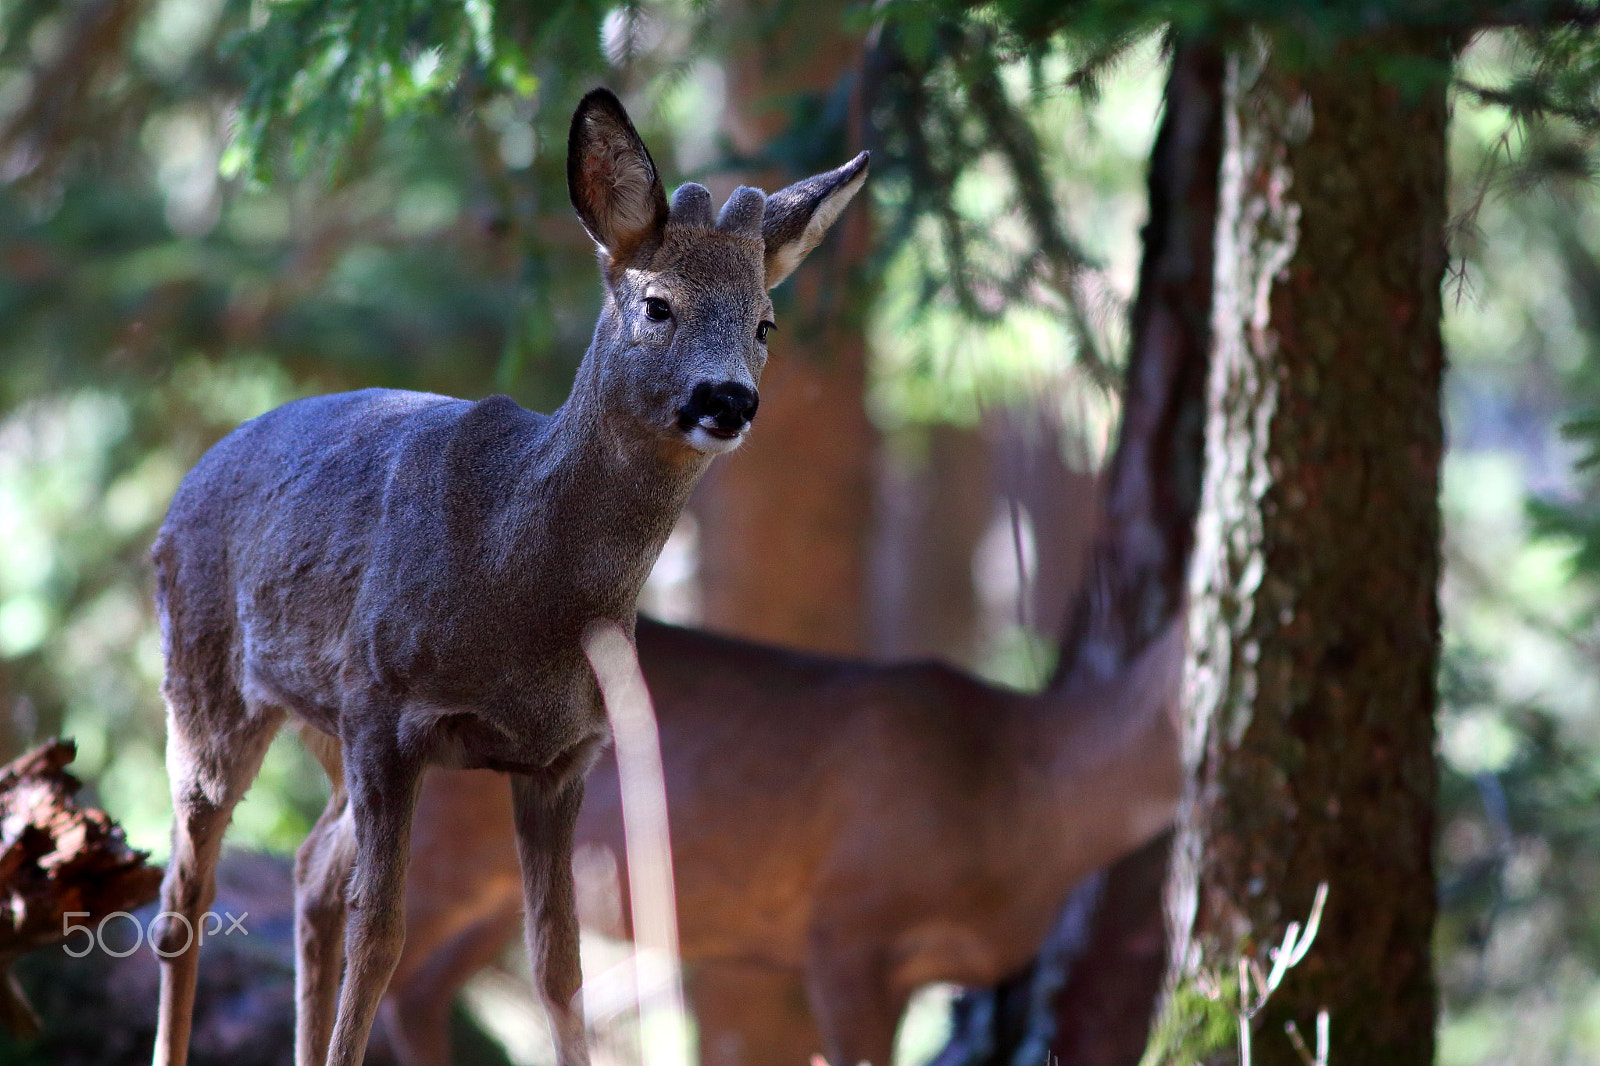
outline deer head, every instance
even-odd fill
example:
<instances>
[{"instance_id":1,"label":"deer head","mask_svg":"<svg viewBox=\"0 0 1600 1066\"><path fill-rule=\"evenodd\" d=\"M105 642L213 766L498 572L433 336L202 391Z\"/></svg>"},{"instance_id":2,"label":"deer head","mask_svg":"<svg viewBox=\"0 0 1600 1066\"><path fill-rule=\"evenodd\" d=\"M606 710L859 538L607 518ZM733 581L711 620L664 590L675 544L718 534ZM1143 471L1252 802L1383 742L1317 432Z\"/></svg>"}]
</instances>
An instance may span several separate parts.
<instances>
[{"instance_id":1,"label":"deer head","mask_svg":"<svg viewBox=\"0 0 1600 1066\"><path fill-rule=\"evenodd\" d=\"M770 196L753 187L738 187L714 217L709 190L693 182L679 187L669 205L654 161L615 95L599 88L585 96L573 118L569 140L568 185L574 209L598 247L606 297L590 354L594 386L604 393L606 410L627 412L632 433L704 456L730 451L740 445L759 404L757 388L775 321L768 291L789 275L818 243L865 180L869 156L864 152L840 168L804 180Z\"/></svg>"}]
</instances>

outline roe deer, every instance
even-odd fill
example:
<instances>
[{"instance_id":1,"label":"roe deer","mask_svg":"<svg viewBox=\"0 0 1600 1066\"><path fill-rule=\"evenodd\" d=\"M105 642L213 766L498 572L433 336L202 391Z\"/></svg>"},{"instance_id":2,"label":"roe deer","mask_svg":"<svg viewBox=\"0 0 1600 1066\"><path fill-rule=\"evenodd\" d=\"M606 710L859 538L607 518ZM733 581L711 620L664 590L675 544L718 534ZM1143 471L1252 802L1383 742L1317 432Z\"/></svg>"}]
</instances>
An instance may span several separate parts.
<instances>
[{"instance_id":1,"label":"roe deer","mask_svg":"<svg viewBox=\"0 0 1600 1066\"><path fill-rule=\"evenodd\" d=\"M1025 965L1049 930L1067 893L1082 877L1150 840L1169 824L1181 786L1174 709L1182 664L1180 626L1175 624L1122 675L1100 685L1030 695L991 686L938 664L877 665L791 652L639 619L636 644L658 715L667 787L680 932L692 1000L696 964L745 962L802 978L829 1062L888 1064L896 1025L911 992L930 982L992 985ZM510 797L493 775L432 771L424 781L407 896L408 940L383 1014L391 1043L406 1066L441 1066L449 1060L445 1019L458 986L499 953L516 923L515 860L509 844ZM574 839L624 857L616 765L603 755L590 779ZM722 1023L701 1017L702 1061L765 1066L766 1060L721 1052L716 1043L773 1046L766 1033L716 1031ZM817 1047L798 1046L781 1053L796 1065Z\"/></svg>"},{"instance_id":2,"label":"roe deer","mask_svg":"<svg viewBox=\"0 0 1600 1066\"><path fill-rule=\"evenodd\" d=\"M175 812L172 858L163 887L162 984L155 1062L178 1066L186 1057L198 953L194 926L211 899L220 839L272 736L289 715L304 723L333 779L333 795L296 863L297 1064L357 1066L405 935L401 901L418 779L429 764L508 772L530 957L563 1066L586 1063L570 858L584 775L602 750L607 721L579 641L587 625L606 619L632 633L637 593L692 488L714 454L737 447L754 413L773 310L768 294L819 240L866 178L867 155L767 197L757 188L736 189L714 221L707 189L686 183L668 204L655 165L615 95L597 89L582 100L571 122L567 176L572 205L598 247L606 299L568 400L551 416L534 415L503 396L476 402L378 389L297 401L244 424L215 446L182 482L153 549L167 672L168 766Z\"/></svg>"}]
</instances>

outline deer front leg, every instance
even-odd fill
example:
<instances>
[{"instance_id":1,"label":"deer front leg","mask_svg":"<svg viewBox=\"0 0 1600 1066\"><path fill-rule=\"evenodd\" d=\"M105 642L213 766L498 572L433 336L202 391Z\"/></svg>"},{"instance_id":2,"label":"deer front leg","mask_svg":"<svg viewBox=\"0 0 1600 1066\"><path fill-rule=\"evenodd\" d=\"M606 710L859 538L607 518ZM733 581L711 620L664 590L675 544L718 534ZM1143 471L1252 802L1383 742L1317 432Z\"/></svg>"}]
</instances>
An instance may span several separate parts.
<instances>
[{"instance_id":1,"label":"deer front leg","mask_svg":"<svg viewBox=\"0 0 1600 1066\"><path fill-rule=\"evenodd\" d=\"M168 722L167 759L174 810L172 854L161 888L161 921L152 929L151 946L160 956L159 1010L154 1055L155 1066L183 1066L187 1061L205 912L215 896L215 874L225 830L235 805L253 780L282 716L269 711L250 718L236 692L205 693L181 677L168 683L171 700Z\"/></svg>"},{"instance_id":2,"label":"deer front leg","mask_svg":"<svg viewBox=\"0 0 1600 1066\"><path fill-rule=\"evenodd\" d=\"M699 962L689 971L687 990L698 1030L701 1066L803 1066L825 1047L809 1009L801 975L793 971L755 964L717 960Z\"/></svg>"},{"instance_id":3,"label":"deer front leg","mask_svg":"<svg viewBox=\"0 0 1600 1066\"><path fill-rule=\"evenodd\" d=\"M571 865L575 824L583 795L582 779L567 781L552 793L544 779L515 774L512 780L515 825L524 884L527 943L537 990L545 1008L561 1066L587 1066L588 1058L581 1004L577 998L581 984L578 928Z\"/></svg>"},{"instance_id":4,"label":"deer front leg","mask_svg":"<svg viewBox=\"0 0 1600 1066\"><path fill-rule=\"evenodd\" d=\"M399 750L392 735L380 732L373 736L358 735L345 741L345 780L355 841L355 862L346 899L345 971L327 1066L361 1066L377 1008L401 953L405 937L404 883L409 854L409 833L422 766L421 761Z\"/></svg>"},{"instance_id":5,"label":"deer front leg","mask_svg":"<svg viewBox=\"0 0 1600 1066\"><path fill-rule=\"evenodd\" d=\"M345 895L354 858L354 840L343 781L336 781L326 808L297 853L295 866L296 1014L295 1061L298 1066L324 1066L335 1020L344 950L346 915Z\"/></svg>"}]
</instances>

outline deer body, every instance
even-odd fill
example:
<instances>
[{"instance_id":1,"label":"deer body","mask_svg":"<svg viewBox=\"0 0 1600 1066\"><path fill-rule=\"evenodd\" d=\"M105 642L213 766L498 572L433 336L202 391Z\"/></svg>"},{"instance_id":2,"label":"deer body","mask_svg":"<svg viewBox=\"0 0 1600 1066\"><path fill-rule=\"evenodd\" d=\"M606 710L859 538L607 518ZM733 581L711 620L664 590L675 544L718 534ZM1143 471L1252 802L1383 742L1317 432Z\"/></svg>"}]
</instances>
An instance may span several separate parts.
<instances>
[{"instance_id":1,"label":"deer body","mask_svg":"<svg viewBox=\"0 0 1600 1066\"><path fill-rule=\"evenodd\" d=\"M638 624L638 648L660 722L672 833L681 948L690 966L741 964L789 972L804 983L829 1061L887 1063L896 1024L912 991L931 982L991 985L1019 970L1036 952L1069 890L1087 874L1145 842L1169 825L1180 787L1177 735L1171 715L1182 660L1176 632L1150 650L1128 675L1100 688L1035 696L988 686L938 664L874 665L791 653L644 620ZM411 933L386 1016L406 1063L447 1062L440 1008L467 977L495 955L514 923L514 897L492 888L511 867L504 784L486 775L441 772L425 781L420 818L431 828L417 840L407 915ZM624 855L615 764L601 756L576 827L576 842ZM479 891L455 894L431 871L468 870ZM701 1017L705 1061L740 1061L716 1052L717 1021ZM817 1047L787 1049L797 1059Z\"/></svg>"},{"instance_id":2,"label":"deer body","mask_svg":"<svg viewBox=\"0 0 1600 1066\"><path fill-rule=\"evenodd\" d=\"M568 401L547 418L499 396L477 402L376 389L294 402L242 426L206 455L180 486L153 550L167 669L168 762L175 812L173 856L163 887L162 980L156 1063L185 1061L197 957L190 933L209 900L223 830L279 725L291 715L304 725L334 784L328 807L296 859L297 1064L356 1066L405 936L401 906L413 808L425 765L479 767L509 772L512 821L533 967L564 1066L587 1062L581 1015L573 999L580 982L570 860L583 777L608 735L596 682L580 648L587 627L609 620L631 633L637 593L696 481L714 455L737 446L753 416L772 310L766 291L794 268L865 179L865 157L773 195L737 189L714 222L705 188L683 185L669 208L655 166L615 97L599 89L578 106L568 148L573 207L599 246L607 300Z\"/></svg>"},{"instance_id":3,"label":"deer body","mask_svg":"<svg viewBox=\"0 0 1600 1066\"><path fill-rule=\"evenodd\" d=\"M237 590L241 687L247 703L281 709L335 737L366 724L348 720L342 709L381 714L407 747L427 748L431 762L536 773L605 736L592 676L577 646L584 625L597 618L627 624L636 592L704 462L695 458L655 463L615 461L591 438L563 431L565 421L588 419L578 403L547 419L498 396L476 403L412 393L371 390L292 403L240 428L201 461L173 506L171 523L197 525L225 491L277 503L272 510L230 509L222 544L260 544L264 550L181 560L181 580ZM378 711L363 707L374 689L394 696ZM552 536L562 527L595 531L582 538Z\"/></svg>"}]
</instances>

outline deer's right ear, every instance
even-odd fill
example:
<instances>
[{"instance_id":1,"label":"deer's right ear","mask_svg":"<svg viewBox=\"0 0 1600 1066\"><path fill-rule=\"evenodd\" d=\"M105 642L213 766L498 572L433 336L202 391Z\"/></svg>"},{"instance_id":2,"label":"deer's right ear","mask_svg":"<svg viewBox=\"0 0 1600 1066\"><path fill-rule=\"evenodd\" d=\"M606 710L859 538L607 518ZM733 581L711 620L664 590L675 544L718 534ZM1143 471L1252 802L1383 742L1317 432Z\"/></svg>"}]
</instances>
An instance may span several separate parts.
<instances>
[{"instance_id":1,"label":"deer's right ear","mask_svg":"<svg viewBox=\"0 0 1600 1066\"><path fill-rule=\"evenodd\" d=\"M660 238L668 217L668 207L662 183L651 157L617 97L605 88L597 88L583 97L574 114L570 130L567 172L570 199L583 225L602 250L609 267L624 263L644 244Z\"/></svg>"},{"instance_id":2,"label":"deer's right ear","mask_svg":"<svg viewBox=\"0 0 1600 1066\"><path fill-rule=\"evenodd\" d=\"M856 158L836 169L800 181L769 196L765 202L762 229L765 251L766 288L771 289L791 274L810 251L818 244L865 181L870 154L862 151Z\"/></svg>"}]
</instances>

